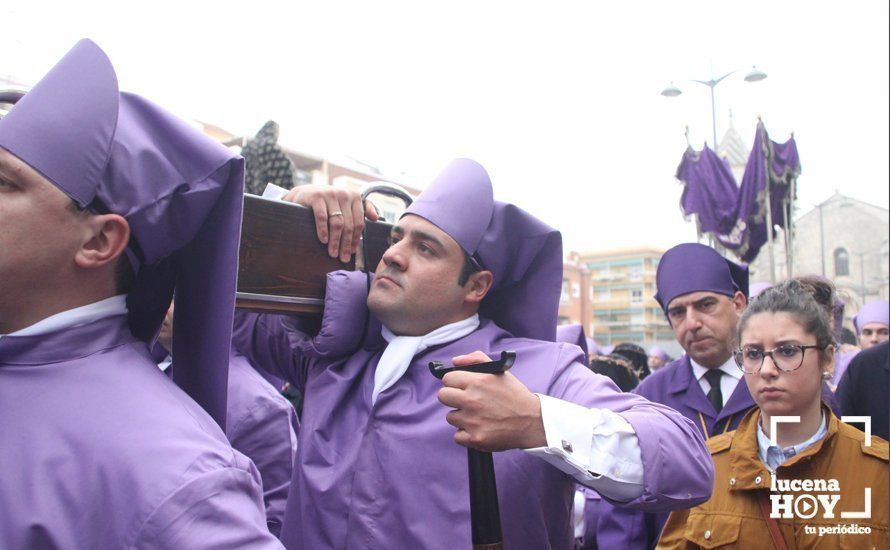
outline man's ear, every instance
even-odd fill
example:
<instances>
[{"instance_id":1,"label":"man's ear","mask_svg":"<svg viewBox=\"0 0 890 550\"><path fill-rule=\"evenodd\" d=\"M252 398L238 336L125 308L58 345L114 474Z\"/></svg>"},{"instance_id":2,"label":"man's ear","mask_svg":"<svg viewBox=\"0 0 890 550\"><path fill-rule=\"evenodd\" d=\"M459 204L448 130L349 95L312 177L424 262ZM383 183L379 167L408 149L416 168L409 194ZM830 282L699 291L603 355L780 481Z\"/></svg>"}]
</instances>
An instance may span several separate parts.
<instances>
[{"instance_id":1,"label":"man's ear","mask_svg":"<svg viewBox=\"0 0 890 550\"><path fill-rule=\"evenodd\" d=\"M493 283L493 276L492 271L484 270L471 274L464 288L466 288L465 301L469 303L477 304L482 301L490 290Z\"/></svg>"},{"instance_id":2,"label":"man's ear","mask_svg":"<svg viewBox=\"0 0 890 550\"><path fill-rule=\"evenodd\" d=\"M74 258L76 266L86 269L99 268L114 263L117 258L123 254L130 237L130 230L128 222L122 216L115 214L105 214L101 215L92 215L84 219L84 239Z\"/></svg>"},{"instance_id":3,"label":"man's ear","mask_svg":"<svg viewBox=\"0 0 890 550\"><path fill-rule=\"evenodd\" d=\"M736 312L739 314L743 313L746 308L748 304L748 300L744 294L740 291L737 291L733 296L732 300L735 306Z\"/></svg>"}]
</instances>

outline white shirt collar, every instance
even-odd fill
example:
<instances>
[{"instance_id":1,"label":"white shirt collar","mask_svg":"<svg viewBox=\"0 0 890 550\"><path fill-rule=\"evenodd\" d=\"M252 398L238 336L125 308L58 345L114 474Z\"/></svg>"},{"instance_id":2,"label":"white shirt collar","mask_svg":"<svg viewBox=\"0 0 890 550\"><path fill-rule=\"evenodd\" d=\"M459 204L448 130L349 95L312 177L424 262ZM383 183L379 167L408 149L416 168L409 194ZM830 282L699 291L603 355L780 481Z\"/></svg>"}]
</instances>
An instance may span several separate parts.
<instances>
[{"instance_id":1,"label":"white shirt collar","mask_svg":"<svg viewBox=\"0 0 890 550\"><path fill-rule=\"evenodd\" d=\"M25 328L7 335L0 335L0 339L4 336L30 336L46 334L91 323L98 320L117 315L126 315L128 311L126 304L126 295L121 294L96 302L61 312L53 315Z\"/></svg>"},{"instance_id":2,"label":"white shirt collar","mask_svg":"<svg viewBox=\"0 0 890 550\"><path fill-rule=\"evenodd\" d=\"M822 439L827 433L827 423L824 411L822 413L820 426L814 434L804 442L784 448L771 444L770 438L766 436L759 422L757 424L757 433L758 451L762 462L773 472L787 460L812 446Z\"/></svg>"},{"instance_id":3,"label":"white shirt collar","mask_svg":"<svg viewBox=\"0 0 890 550\"><path fill-rule=\"evenodd\" d=\"M474 314L466 319L440 327L423 336L397 336L386 327L382 326L382 334L388 343L376 367L371 401L373 405L381 393L396 383L405 374L411 363L414 356L432 346L449 343L465 336L476 330L480 323L479 314Z\"/></svg>"},{"instance_id":4,"label":"white shirt collar","mask_svg":"<svg viewBox=\"0 0 890 550\"><path fill-rule=\"evenodd\" d=\"M717 368L736 380L741 380L742 376L742 372L738 367L734 360L731 356L725 363ZM690 361L696 380L700 381L709 370L712 370L697 363L690 357Z\"/></svg>"}]
</instances>

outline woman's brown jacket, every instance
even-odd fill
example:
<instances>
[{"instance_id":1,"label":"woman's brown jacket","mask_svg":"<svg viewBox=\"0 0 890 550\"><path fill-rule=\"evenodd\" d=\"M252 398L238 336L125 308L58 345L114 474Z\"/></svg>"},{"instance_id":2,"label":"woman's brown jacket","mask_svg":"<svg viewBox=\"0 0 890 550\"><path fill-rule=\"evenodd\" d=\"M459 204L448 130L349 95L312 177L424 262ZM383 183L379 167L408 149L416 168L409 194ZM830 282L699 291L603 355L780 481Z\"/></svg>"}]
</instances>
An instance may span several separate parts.
<instances>
[{"instance_id":1,"label":"woman's brown jacket","mask_svg":"<svg viewBox=\"0 0 890 550\"><path fill-rule=\"evenodd\" d=\"M772 475L759 458L756 431L761 412L756 408L749 412L736 430L710 439L708 443L715 465L715 485L712 498L698 507L673 512L663 530L657 549L729 548L758 549L781 548L773 542L768 523L762 514L760 499L764 499L769 514L771 510L770 495L804 497L798 502L791 500L799 513L791 512L791 517L779 517L774 521L788 549L827 548L890 549L888 530L888 442L875 436L871 437L871 446L865 446L865 433L842 422L823 406L827 421L827 435L814 445L788 460L776 470L777 480L826 480L826 486L813 488L793 487L786 491L771 491ZM841 518L841 512L862 512L866 510L865 491L870 488L870 518ZM820 494L824 500L840 496L833 510L833 517L825 513L817 498ZM839 491L831 491L828 480L836 480Z\"/></svg>"}]
</instances>

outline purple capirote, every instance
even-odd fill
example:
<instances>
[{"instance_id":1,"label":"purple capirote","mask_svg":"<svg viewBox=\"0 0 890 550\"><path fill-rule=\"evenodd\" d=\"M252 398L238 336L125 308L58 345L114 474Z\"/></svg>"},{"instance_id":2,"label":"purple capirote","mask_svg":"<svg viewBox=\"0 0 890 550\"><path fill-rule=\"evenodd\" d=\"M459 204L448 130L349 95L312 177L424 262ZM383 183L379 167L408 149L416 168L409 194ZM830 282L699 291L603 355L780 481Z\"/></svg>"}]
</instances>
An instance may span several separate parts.
<instances>
[{"instance_id":1,"label":"purple capirote","mask_svg":"<svg viewBox=\"0 0 890 550\"><path fill-rule=\"evenodd\" d=\"M854 326L858 335L860 334L864 326L870 323L879 323L890 327L890 301L884 300L873 300L866 302L853 319Z\"/></svg>"},{"instance_id":2,"label":"purple capirote","mask_svg":"<svg viewBox=\"0 0 890 550\"><path fill-rule=\"evenodd\" d=\"M759 294L773 286L770 282L758 282L750 285L749 290L749 298L752 299L759 295Z\"/></svg>"},{"instance_id":3,"label":"purple capirote","mask_svg":"<svg viewBox=\"0 0 890 550\"><path fill-rule=\"evenodd\" d=\"M127 298L129 328L137 338L150 344L155 338L175 289L177 293L174 353L180 366L174 380L223 427L226 415L227 374L237 273L243 181L243 159L163 109L138 96L119 92L114 68L105 53L91 40L81 40L30 90L0 122L0 146L32 167L81 207L97 207L125 217L132 233L126 254L137 276Z\"/></svg>"},{"instance_id":4,"label":"purple capirote","mask_svg":"<svg viewBox=\"0 0 890 550\"><path fill-rule=\"evenodd\" d=\"M724 258L712 248L698 243L684 243L667 250L661 258L656 273L656 282L657 290L655 298L665 312L673 299L691 293L704 291L733 296L737 290L748 296L748 266L742 266Z\"/></svg>"},{"instance_id":5,"label":"purple capirote","mask_svg":"<svg viewBox=\"0 0 890 550\"><path fill-rule=\"evenodd\" d=\"M665 350L658 346L652 346L648 351L648 356L653 356L661 358L664 362L670 361L670 357Z\"/></svg>"},{"instance_id":6,"label":"purple capirote","mask_svg":"<svg viewBox=\"0 0 890 550\"><path fill-rule=\"evenodd\" d=\"M556 336L557 314L562 281L562 241L560 233L515 205L494 201L490 178L482 166L471 159L457 159L449 164L406 211L405 215L416 215L429 221L453 238L465 252L493 274L493 286L480 306L480 315L490 319L515 336L554 341Z\"/></svg>"}]
</instances>

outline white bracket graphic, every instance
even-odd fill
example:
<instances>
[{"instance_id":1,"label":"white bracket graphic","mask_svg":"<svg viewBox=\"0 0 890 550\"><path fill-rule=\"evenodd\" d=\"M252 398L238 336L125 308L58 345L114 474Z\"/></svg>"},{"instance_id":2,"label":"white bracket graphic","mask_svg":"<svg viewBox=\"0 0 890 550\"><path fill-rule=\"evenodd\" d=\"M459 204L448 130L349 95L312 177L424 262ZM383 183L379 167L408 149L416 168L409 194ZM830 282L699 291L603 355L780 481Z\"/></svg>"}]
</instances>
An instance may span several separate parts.
<instances>
[{"instance_id":1,"label":"white bracket graphic","mask_svg":"<svg viewBox=\"0 0 890 550\"><path fill-rule=\"evenodd\" d=\"M841 421L848 423L863 423L865 428L865 446L870 448L871 444L871 416L842 416Z\"/></svg>"},{"instance_id":2,"label":"white bracket graphic","mask_svg":"<svg viewBox=\"0 0 890 550\"><path fill-rule=\"evenodd\" d=\"M782 423L800 423L801 416L772 416L770 419L770 445L778 447L777 436L777 424Z\"/></svg>"}]
</instances>

